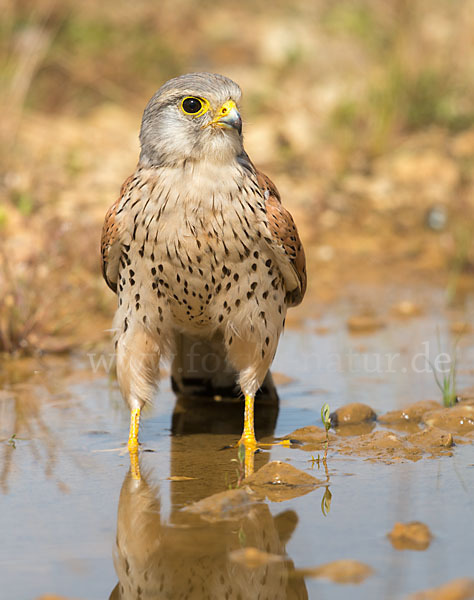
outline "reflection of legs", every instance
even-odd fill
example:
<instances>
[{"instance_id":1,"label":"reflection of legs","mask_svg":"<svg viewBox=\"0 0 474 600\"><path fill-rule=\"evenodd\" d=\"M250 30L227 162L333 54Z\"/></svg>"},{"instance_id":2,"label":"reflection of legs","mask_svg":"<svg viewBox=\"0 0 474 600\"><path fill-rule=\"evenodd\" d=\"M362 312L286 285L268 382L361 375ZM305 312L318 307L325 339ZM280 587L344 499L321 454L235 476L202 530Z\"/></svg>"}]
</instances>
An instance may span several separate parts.
<instances>
[{"instance_id":1,"label":"reflection of legs","mask_svg":"<svg viewBox=\"0 0 474 600\"><path fill-rule=\"evenodd\" d=\"M131 325L119 337L117 343L117 377L122 394L130 408L131 412L130 428L128 446L130 455L132 475L139 479L138 456L138 439L140 415L141 409L147 402L151 402L154 393L159 372L159 349L157 344L147 331L140 326Z\"/></svg>"}]
</instances>

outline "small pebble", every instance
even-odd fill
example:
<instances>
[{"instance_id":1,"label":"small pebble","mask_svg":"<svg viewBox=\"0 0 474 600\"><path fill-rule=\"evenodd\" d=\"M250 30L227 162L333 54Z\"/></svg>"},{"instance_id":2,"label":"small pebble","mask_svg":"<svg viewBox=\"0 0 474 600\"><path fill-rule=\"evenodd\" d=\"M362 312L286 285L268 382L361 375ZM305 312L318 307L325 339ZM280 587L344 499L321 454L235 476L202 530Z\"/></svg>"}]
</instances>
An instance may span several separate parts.
<instances>
[{"instance_id":1,"label":"small pebble","mask_svg":"<svg viewBox=\"0 0 474 600\"><path fill-rule=\"evenodd\" d=\"M453 580L439 587L418 592L409 596L407 600L474 600L474 579L465 577Z\"/></svg>"},{"instance_id":2,"label":"small pebble","mask_svg":"<svg viewBox=\"0 0 474 600\"><path fill-rule=\"evenodd\" d=\"M351 403L340 408L333 412L330 416L332 426L352 425L369 421L372 421L376 419L376 414L370 406L360 403Z\"/></svg>"},{"instance_id":3,"label":"small pebble","mask_svg":"<svg viewBox=\"0 0 474 600\"><path fill-rule=\"evenodd\" d=\"M367 333L372 332L384 327L385 323L380 319L374 316L368 315L356 315L349 318L347 322L347 326L350 332L355 333Z\"/></svg>"},{"instance_id":4,"label":"small pebble","mask_svg":"<svg viewBox=\"0 0 474 600\"><path fill-rule=\"evenodd\" d=\"M405 523L396 522L392 530L388 535L394 548L398 550L416 550L421 551L428 548L432 539L432 535L428 527L424 523L417 521Z\"/></svg>"},{"instance_id":5,"label":"small pebble","mask_svg":"<svg viewBox=\"0 0 474 600\"><path fill-rule=\"evenodd\" d=\"M311 577L328 579L334 583L345 584L357 584L362 582L368 577L374 573L373 569L369 566L356 560L348 559L338 560L312 568L306 569L297 569L295 574L307 577Z\"/></svg>"}]
</instances>

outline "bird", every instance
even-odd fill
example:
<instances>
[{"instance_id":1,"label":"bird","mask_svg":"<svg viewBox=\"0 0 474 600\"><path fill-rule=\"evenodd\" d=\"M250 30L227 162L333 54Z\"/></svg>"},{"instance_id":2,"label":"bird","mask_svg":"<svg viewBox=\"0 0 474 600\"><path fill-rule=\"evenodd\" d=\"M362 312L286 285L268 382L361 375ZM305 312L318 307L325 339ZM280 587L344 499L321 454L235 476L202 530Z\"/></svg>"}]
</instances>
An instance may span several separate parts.
<instances>
[{"instance_id":1,"label":"bird","mask_svg":"<svg viewBox=\"0 0 474 600\"><path fill-rule=\"evenodd\" d=\"M300 304L306 291L307 280L304 250L292 216L282 205L279 192L270 179L255 167L244 148L240 110L241 88L224 75L201 72L181 75L164 83L145 106L139 137L141 149L136 170L123 184L118 198L106 213L101 238L102 273L106 283L117 294L118 304L113 323L117 378L120 390L131 411L128 447L131 456L137 454L141 409L152 401L158 383L160 360L173 356L180 341L190 339L214 343L237 376L236 384L244 399L243 433L238 443L253 453L258 447L254 429L254 398L272 363L285 322L287 308Z\"/></svg>"},{"instance_id":2,"label":"bird","mask_svg":"<svg viewBox=\"0 0 474 600\"><path fill-rule=\"evenodd\" d=\"M213 485L201 488L207 497L196 497L196 490L187 493L187 508L171 503L171 515L163 515L163 495L149 469L145 468L138 483L129 471L125 476L119 496L113 561L118 580L108 600L146 600L170 598L191 600L234 599L241 598L283 600L308 600L308 594L303 576L296 569L286 547L298 523L296 512L287 509L275 515L267 503L261 502L250 492L244 489L230 489L216 494ZM271 559L258 561L249 568L246 551ZM214 469L222 481L224 475L222 460ZM247 548L241 548L244 534ZM270 560L278 556L281 560Z\"/></svg>"}]
</instances>

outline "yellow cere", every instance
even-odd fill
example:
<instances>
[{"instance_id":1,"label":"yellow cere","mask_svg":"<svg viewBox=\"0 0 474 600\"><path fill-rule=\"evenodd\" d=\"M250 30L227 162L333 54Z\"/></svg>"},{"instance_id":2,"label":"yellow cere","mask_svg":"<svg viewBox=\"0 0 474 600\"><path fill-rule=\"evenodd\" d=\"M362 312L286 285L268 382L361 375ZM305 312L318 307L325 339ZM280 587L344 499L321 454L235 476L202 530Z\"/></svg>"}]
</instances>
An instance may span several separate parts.
<instances>
[{"instance_id":1,"label":"yellow cere","mask_svg":"<svg viewBox=\"0 0 474 600\"><path fill-rule=\"evenodd\" d=\"M218 114L219 118L220 117L227 115L232 109L236 109L237 111L237 106L233 100L227 100L222 106Z\"/></svg>"},{"instance_id":2,"label":"yellow cere","mask_svg":"<svg viewBox=\"0 0 474 600\"><path fill-rule=\"evenodd\" d=\"M224 126L224 123L220 124L219 121L224 117L230 113L233 109L237 110L237 106L233 100L227 100L221 107L212 120L208 125L219 125Z\"/></svg>"}]
</instances>

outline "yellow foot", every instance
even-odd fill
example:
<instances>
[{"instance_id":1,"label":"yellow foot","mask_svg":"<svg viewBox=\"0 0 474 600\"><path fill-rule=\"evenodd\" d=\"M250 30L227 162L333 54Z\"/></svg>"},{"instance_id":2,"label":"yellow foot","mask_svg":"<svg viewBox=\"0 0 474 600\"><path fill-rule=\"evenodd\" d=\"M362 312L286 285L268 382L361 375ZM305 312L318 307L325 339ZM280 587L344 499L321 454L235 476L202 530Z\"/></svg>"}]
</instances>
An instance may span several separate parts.
<instances>
[{"instance_id":1,"label":"yellow foot","mask_svg":"<svg viewBox=\"0 0 474 600\"><path fill-rule=\"evenodd\" d=\"M282 445L285 447L290 447L290 440L284 440L267 443L259 443L256 441L254 429L254 396L250 394L246 394L245 398L244 429L238 445L244 444L246 448L254 448L255 451L260 448L268 448L275 445Z\"/></svg>"},{"instance_id":2,"label":"yellow foot","mask_svg":"<svg viewBox=\"0 0 474 600\"><path fill-rule=\"evenodd\" d=\"M290 447L291 445L290 440L284 440L267 443L256 442L256 439L243 434L236 447L242 447L245 449L244 462L244 471L245 477L247 477L254 473L254 456L257 451L261 449L267 449L276 445L281 445L285 447Z\"/></svg>"},{"instance_id":3,"label":"yellow foot","mask_svg":"<svg viewBox=\"0 0 474 600\"><path fill-rule=\"evenodd\" d=\"M256 441L254 429L254 396L250 394L245 394L244 430L238 444L238 446L244 446L245 450L245 457L244 461L245 471L245 477L247 477L254 472L254 455L257 450L262 449L269 448L275 445L281 445L285 447L290 447L291 445L290 440L284 440L267 443L261 443Z\"/></svg>"},{"instance_id":4,"label":"yellow foot","mask_svg":"<svg viewBox=\"0 0 474 600\"><path fill-rule=\"evenodd\" d=\"M255 452L259 449L267 449L273 446L281 445L281 446L289 448L292 444L291 440L287 439L270 442L257 442L255 438L256 437L248 439L244 434L242 436L236 446L244 445L246 447L253 447Z\"/></svg>"}]
</instances>

